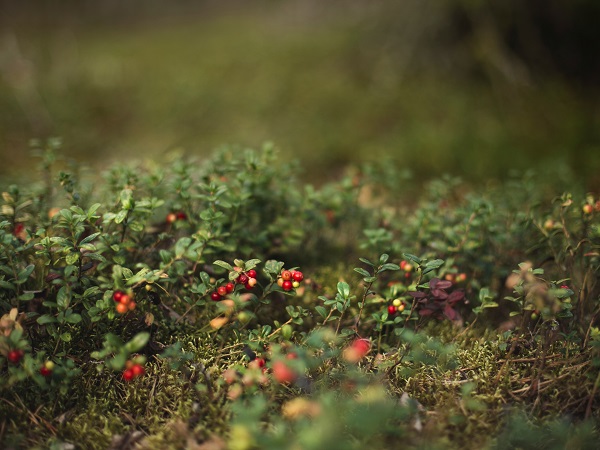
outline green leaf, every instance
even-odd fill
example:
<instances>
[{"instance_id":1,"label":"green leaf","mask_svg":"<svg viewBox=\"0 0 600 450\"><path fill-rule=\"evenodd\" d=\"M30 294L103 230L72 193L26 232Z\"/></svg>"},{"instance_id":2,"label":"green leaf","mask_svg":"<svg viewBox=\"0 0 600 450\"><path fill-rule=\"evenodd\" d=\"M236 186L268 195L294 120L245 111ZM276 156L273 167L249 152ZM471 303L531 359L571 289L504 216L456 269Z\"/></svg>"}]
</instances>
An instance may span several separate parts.
<instances>
[{"instance_id":1,"label":"green leaf","mask_svg":"<svg viewBox=\"0 0 600 450\"><path fill-rule=\"evenodd\" d=\"M177 258L181 258L191 243L191 238L187 237L181 237L183 238L179 239L175 245L174 249L176 257Z\"/></svg>"},{"instance_id":2,"label":"green leaf","mask_svg":"<svg viewBox=\"0 0 600 450\"><path fill-rule=\"evenodd\" d=\"M350 294L350 288L347 282L338 282L337 286L337 290L344 299L348 298Z\"/></svg>"},{"instance_id":3,"label":"green leaf","mask_svg":"<svg viewBox=\"0 0 600 450\"><path fill-rule=\"evenodd\" d=\"M368 260L369 259L363 258L359 258L360 261L372 267L375 267L375 264Z\"/></svg>"},{"instance_id":4,"label":"green leaf","mask_svg":"<svg viewBox=\"0 0 600 450\"><path fill-rule=\"evenodd\" d=\"M122 210L118 212L115 217L114 220L115 223L119 224L123 222L127 216L128 212L127 210Z\"/></svg>"},{"instance_id":5,"label":"green leaf","mask_svg":"<svg viewBox=\"0 0 600 450\"><path fill-rule=\"evenodd\" d=\"M0 287L6 289L10 290L15 291L16 289L15 285L11 283L4 280L0 280Z\"/></svg>"},{"instance_id":6,"label":"green leaf","mask_svg":"<svg viewBox=\"0 0 600 450\"><path fill-rule=\"evenodd\" d=\"M379 261L380 265L384 264L388 261L389 257L389 255L384 253L384 254L381 255Z\"/></svg>"},{"instance_id":7,"label":"green leaf","mask_svg":"<svg viewBox=\"0 0 600 450\"><path fill-rule=\"evenodd\" d=\"M379 272L388 271L395 271L400 270L400 267L398 265L391 263L385 263L387 264L383 264L379 270Z\"/></svg>"},{"instance_id":8,"label":"green leaf","mask_svg":"<svg viewBox=\"0 0 600 450\"><path fill-rule=\"evenodd\" d=\"M18 274L17 278L18 278L20 284L26 281L33 271L35 267L33 264L30 264Z\"/></svg>"},{"instance_id":9,"label":"green leaf","mask_svg":"<svg viewBox=\"0 0 600 450\"><path fill-rule=\"evenodd\" d=\"M70 315L66 317L66 322L73 324L77 324L77 323L81 322L82 318L81 315L74 313L76 314L70 314Z\"/></svg>"},{"instance_id":10,"label":"green leaf","mask_svg":"<svg viewBox=\"0 0 600 450\"><path fill-rule=\"evenodd\" d=\"M441 259L434 259L436 260L428 261L425 265L426 268L431 268L436 269L440 267L444 264L445 261Z\"/></svg>"},{"instance_id":11,"label":"green leaf","mask_svg":"<svg viewBox=\"0 0 600 450\"><path fill-rule=\"evenodd\" d=\"M368 272L364 269L360 268L356 267L358 268L354 268L354 271L358 273L362 276L364 277L368 277L370 276L369 272Z\"/></svg>"},{"instance_id":12,"label":"green leaf","mask_svg":"<svg viewBox=\"0 0 600 450\"><path fill-rule=\"evenodd\" d=\"M57 295L57 299L56 299L58 306L62 309L67 309L69 305L70 301L70 296L68 291L67 286L62 286L58 292Z\"/></svg>"},{"instance_id":13,"label":"green leaf","mask_svg":"<svg viewBox=\"0 0 600 450\"><path fill-rule=\"evenodd\" d=\"M252 259L248 261L245 264L244 270L247 271L253 269L259 264L261 263L261 260L257 259Z\"/></svg>"},{"instance_id":14,"label":"green leaf","mask_svg":"<svg viewBox=\"0 0 600 450\"><path fill-rule=\"evenodd\" d=\"M131 353L136 352L142 349L147 343L150 337L150 333L146 332L141 332L137 334L128 342L125 345L126 350Z\"/></svg>"},{"instance_id":15,"label":"green leaf","mask_svg":"<svg viewBox=\"0 0 600 450\"><path fill-rule=\"evenodd\" d=\"M403 253L403 256L404 258L412 261L419 265L421 264L422 260L422 259L412 254L407 253Z\"/></svg>"},{"instance_id":16,"label":"green leaf","mask_svg":"<svg viewBox=\"0 0 600 450\"><path fill-rule=\"evenodd\" d=\"M98 236L102 233L100 232L96 232L98 233L94 233L87 237L82 240L79 244L80 246L84 244L87 244L91 242Z\"/></svg>"},{"instance_id":17,"label":"green leaf","mask_svg":"<svg viewBox=\"0 0 600 450\"><path fill-rule=\"evenodd\" d=\"M327 310L322 306L315 306L315 309L323 319L326 317L327 317Z\"/></svg>"},{"instance_id":18,"label":"green leaf","mask_svg":"<svg viewBox=\"0 0 600 450\"><path fill-rule=\"evenodd\" d=\"M232 266L228 263L224 261L220 260L217 260L213 262L213 265L224 268L225 270L232 271L234 270Z\"/></svg>"},{"instance_id":19,"label":"green leaf","mask_svg":"<svg viewBox=\"0 0 600 450\"><path fill-rule=\"evenodd\" d=\"M57 319L53 316L46 314L39 317L38 316L37 323L41 325L42 325L50 323L54 323L57 322Z\"/></svg>"}]
</instances>

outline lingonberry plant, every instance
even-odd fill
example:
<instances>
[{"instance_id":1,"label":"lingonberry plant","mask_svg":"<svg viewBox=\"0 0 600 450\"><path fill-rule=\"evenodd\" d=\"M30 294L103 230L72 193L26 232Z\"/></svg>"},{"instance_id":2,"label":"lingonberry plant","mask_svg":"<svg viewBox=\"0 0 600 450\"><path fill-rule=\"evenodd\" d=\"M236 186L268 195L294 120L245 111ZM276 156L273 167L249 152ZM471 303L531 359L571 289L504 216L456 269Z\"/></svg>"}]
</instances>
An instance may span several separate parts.
<instances>
[{"instance_id":1,"label":"lingonberry plant","mask_svg":"<svg viewBox=\"0 0 600 450\"><path fill-rule=\"evenodd\" d=\"M598 442L592 427L599 418L600 217L597 195L582 193L572 181L561 194L531 175L475 189L452 177L419 184L400 169L365 165L322 187L304 186L297 180L294 163L279 160L270 144L258 152L238 148L222 149L205 162L176 158L167 164L115 165L97 178L63 163L57 155L58 141L36 144L42 157L40 183L30 179L20 185L2 186L0 217L0 446L8 448L52 447L119 448L135 443L141 448L395 448L399 439L408 447L498 447L517 430L509 404L527 414L532 435L549 428L566 447ZM547 418L561 415L577 422L568 433Z\"/></svg>"}]
</instances>

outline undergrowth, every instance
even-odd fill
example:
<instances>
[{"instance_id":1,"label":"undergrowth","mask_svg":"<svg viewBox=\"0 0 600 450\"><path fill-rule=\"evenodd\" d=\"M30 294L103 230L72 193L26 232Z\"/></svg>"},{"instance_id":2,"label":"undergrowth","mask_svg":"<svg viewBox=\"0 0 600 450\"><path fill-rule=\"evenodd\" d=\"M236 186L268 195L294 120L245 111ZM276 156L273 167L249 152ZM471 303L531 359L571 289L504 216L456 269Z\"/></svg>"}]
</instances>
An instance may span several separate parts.
<instances>
[{"instance_id":1,"label":"undergrowth","mask_svg":"<svg viewBox=\"0 0 600 450\"><path fill-rule=\"evenodd\" d=\"M293 161L279 160L271 145L260 150L222 149L209 161L175 160L163 165L114 166L98 177L68 169L57 158L58 140L38 145L41 177L4 188L0 232L0 438L3 448L112 448L280 449L395 448L399 442L410 448L594 448L597 436L600 371L600 283L600 202L563 175L545 181L550 175L521 174L499 184L473 187L449 176L419 187L405 172L385 164L359 167L340 180L318 188L298 182Z\"/></svg>"}]
</instances>

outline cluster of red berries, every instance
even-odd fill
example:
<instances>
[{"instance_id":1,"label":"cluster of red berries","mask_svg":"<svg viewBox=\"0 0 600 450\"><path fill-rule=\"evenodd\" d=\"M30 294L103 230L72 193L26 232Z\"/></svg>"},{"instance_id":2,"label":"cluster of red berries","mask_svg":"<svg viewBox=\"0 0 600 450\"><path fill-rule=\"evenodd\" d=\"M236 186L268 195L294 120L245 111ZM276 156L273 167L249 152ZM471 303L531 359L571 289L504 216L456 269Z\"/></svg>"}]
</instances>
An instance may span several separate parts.
<instances>
[{"instance_id":1,"label":"cluster of red berries","mask_svg":"<svg viewBox=\"0 0 600 450\"><path fill-rule=\"evenodd\" d=\"M134 301L132 296L122 291L118 290L113 293L113 299L117 304L116 309L119 314L124 314L128 311L132 311L135 309L136 305L135 301Z\"/></svg>"},{"instance_id":2,"label":"cluster of red berries","mask_svg":"<svg viewBox=\"0 0 600 450\"><path fill-rule=\"evenodd\" d=\"M391 305L388 306L387 310L389 315L393 315L404 310L406 306L405 302L399 299L394 299Z\"/></svg>"},{"instance_id":3,"label":"cluster of red berries","mask_svg":"<svg viewBox=\"0 0 600 450\"><path fill-rule=\"evenodd\" d=\"M303 281L304 277L302 272L295 270L285 270L284 268L278 278L277 283L284 291L289 291L300 286L300 282Z\"/></svg>"},{"instance_id":4,"label":"cluster of red berries","mask_svg":"<svg viewBox=\"0 0 600 450\"><path fill-rule=\"evenodd\" d=\"M52 375L52 371L54 368L54 364L52 361L48 360L42 366L39 371L42 376L47 377L48 377Z\"/></svg>"},{"instance_id":5,"label":"cluster of red berries","mask_svg":"<svg viewBox=\"0 0 600 450\"><path fill-rule=\"evenodd\" d=\"M257 274L256 270L252 269L242 273L241 270L242 269L236 267L235 270L240 271L240 273L234 281L237 284L245 285L243 286L248 290L252 290L257 283ZM223 299L226 295L232 293L235 288L234 282L229 282L219 287L211 293L211 299L214 301L219 301Z\"/></svg>"},{"instance_id":6,"label":"cluster of red berries","mask_svg":"<svg viewBox=\"0 0 600 450\"><path fill-rule=\"evenodd\" d=\"M465 282L468 276L464 273L457 273L459 274L452 273L449 273L445 274L444 279L447 281L459 283Z\"/></svg>"},{"instance_id":7,"label":"cluster of red berries","mask_svg":"<svg viewBox=\"0 0 600 450\"><path fill-rule=\"evenodd\" d=\"M134 362L129 359L126 363L126 367L122 374L123 378L126 382L130 382L135 378L142 376L145 372L143 365Z\"/></svg>"},{"instance_id":8,"label":"cluster of red berries","mask_svg":"<svg viewBox=\"0 0 600 450\"><path fill-rule=\"evenodd\" d=\"M24 355L24 351L20 349L13 349L8 352L7 357L8 361L14 364L18 364L20 362Z\"/></svg>"},{"instance_id":9,"label":"cluster of red berries","mask_svg":"<svg viewBox=\"0 0 600 450\"><path fill-rule=\"evenodd\" d=\"M172 212L166 215L166 222L170 224L175 223L173 222L185 220L187 219L187 215L182 211L177 211L179 212Z\"/></svg>"},{"instance_id":10,"label":"cluster of red berries","mask_svg":"<svg viewBox=\"0 0 600 450\"><path fill-rule=\"evenodd\" d=\"M414 267L411 263L405 260L402 260L399 265L401 270L405 272L405 278L407 279L411 277L410 273L413 271Z\"/></svg>"}]
</instances>

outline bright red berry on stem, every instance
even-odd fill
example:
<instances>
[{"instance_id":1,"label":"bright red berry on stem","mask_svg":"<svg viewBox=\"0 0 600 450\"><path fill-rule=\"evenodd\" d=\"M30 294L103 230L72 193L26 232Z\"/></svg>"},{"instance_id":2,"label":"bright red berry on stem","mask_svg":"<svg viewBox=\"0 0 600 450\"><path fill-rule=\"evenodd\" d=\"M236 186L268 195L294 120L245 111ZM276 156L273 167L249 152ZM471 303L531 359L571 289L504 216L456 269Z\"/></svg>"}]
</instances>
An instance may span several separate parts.
<instances>
[{"instance_id":1,"label":"bright red berry on stem","mask_svg":"<svg viewBox=\"0 0 600 450\"><path fill-rule=\"evenodd\" d=\"M240 274L237 279L237 282L240 284L246 284L248 281L248 276L245 274Z\"/></svg>"},{"instance_id":2,"label":"bright red berry on stem","mask_svg":"<svg viewBox=\"0 0 600 450\"><path fill-rule=\"evenodd\" d=\"M217 293L221 296L225 296L228 292L226 286L220 286L219 288L218 286Z\"/></svg>"},{"instance_id":3,"label":"bright red berry on stem","mask_svg":"<svg viewBox=\"0 0 600 450\"><path fill-rule=\"evenodd\" d=\"M113 300L116 302L120 303L123 296L124 294L125 296L124 292L118 290L113 293Z\"/></svg>"},{"instance_id":4,"label":"bright red berry on stem","mask_svg":"<svg viewBox=\"0 0 600 450\"><path fill-rule=\"evenodd\" d=\"M256 270L253 269L246 271L246 275L250 278L255 278L257 277L257 273Z\"/></svg>"},{"instance_id":5,"label":"bright red berry on stem","mask_svg":"<svg viewBox=\"0 0 600 450\"><path fill-rule=\"evenodd\" d=\"M24 354L23 350L18 349L14 349L14 350L9 351L7 355L7 359L12 363L14 364L18 364L21 360Z\"/></svg>"},{"instance_id":6,"label":"bright red berry on stem","mask_svg":"<svg viewBox=\"0 0 600 450\"><path fill-rule=\"evenodd\" d=\"M228 282L225 287L226 288L226 292L229 293L233 292L235 288L235 286L232 282Z\"/></svg>"},{"instance_id":7,"label":"bright red berry on stem","mask_svg":"<svg viewBox=\"0 0 600 450\"><path fill-rule=\"evenodd\" d=\"M52 371L45 366L42 366L39 371L41 375L45 377L49 377L52 373Z\"/></svg>"},{"instance_id":8,"label":"bright red berry on stem","mask_svg":"<svg viewBox=\"0 0 600 450\"><path fill-rule=\"evenodd\" d=\"M184 212L180 211L176 213L176 219L179 220L185 220L187 219L187 215Z\"/></svg>"},{"instance_id":9,"label":"bright red berry on stem","mask_svg":"<svg viewBox=\"0 0 600 450\"><path fill-rule=\"evenodd\" d=\"M281 287L282 287L283 290L288 291L292 290L293 288L293 283L289 280L284 280Z\"/></svg>"},{"instance_id":10,"label":"bright red berry on stem","mask_svg":"<svg viewBox=\"0 0 600 450\"><path fill-rule=\"evenodd\" d=\"M292 277L294 281L299 282L303 281L304 277L303 278L303 273L299 271L295 271L292 276Z\"/></svg>"},{"instance_id":11,"label":"bright red berry on stem","mask_svg":"<svg viewBox=\"0 0 600 450\"><path fill-rule=\"evenodd\" d=\"M394 315L397 311L397 307L393 305L389 305L387 309L389 315Z\"/></svg>"},{"instance_id":12,"label":"bright red berry on stem","mask_svg":"<svg viewBox=\"0 0 600 450\"><path fill-rule=\"evenodd\" d=\"M134 364L131 369L132 372L134 377L138 377L144 375L145 371L144 367L142 365L138 364Z\"/></svg>"},{"instance_id":13,"label":"bright red berry on stem","mask_svg":"<svg viewBox=\"0 0 600 450\"><path fill-rule=\"evenodd\" d=\"M133 369L126 369L123 373L123 379L127 382L131 381L134 377L134 374Z\"/></svg>"},{"instance_id":14,"label":"bright red berry on stem","mask_svg":"<svg viewBox=\"0 0 600 450\"><path fill-rule=\"evenodd\" d=\"M217 292L216 291L211 293L211 300L216 301L222 300L221 299L221 295Z\"/></svg>"}]
</instances>

